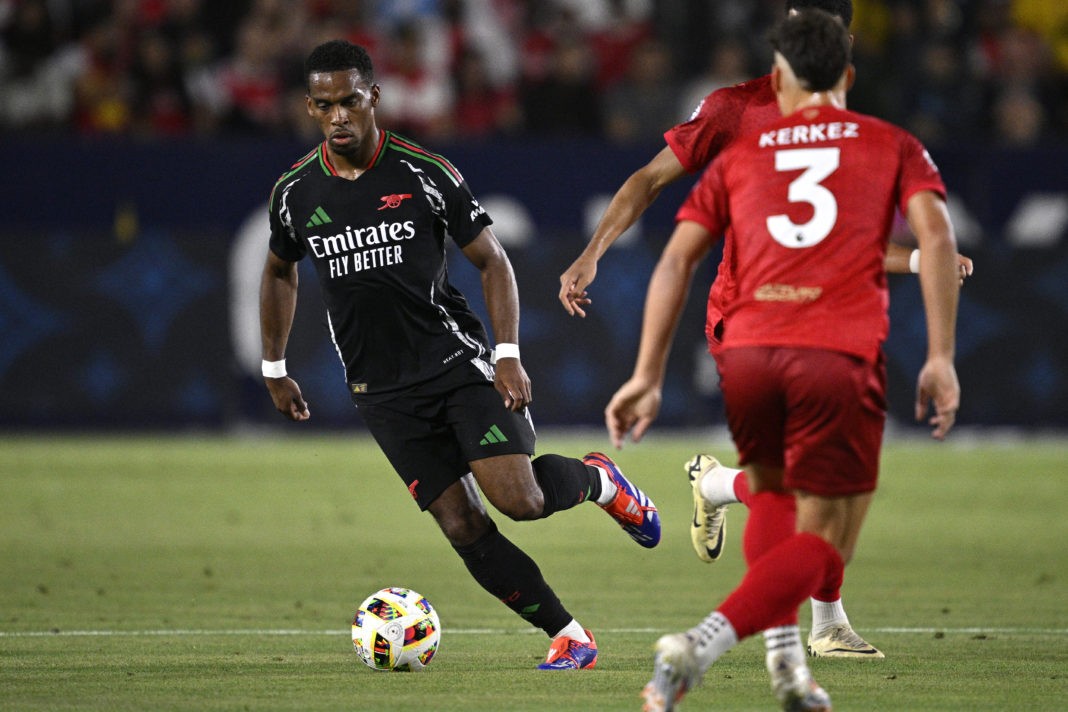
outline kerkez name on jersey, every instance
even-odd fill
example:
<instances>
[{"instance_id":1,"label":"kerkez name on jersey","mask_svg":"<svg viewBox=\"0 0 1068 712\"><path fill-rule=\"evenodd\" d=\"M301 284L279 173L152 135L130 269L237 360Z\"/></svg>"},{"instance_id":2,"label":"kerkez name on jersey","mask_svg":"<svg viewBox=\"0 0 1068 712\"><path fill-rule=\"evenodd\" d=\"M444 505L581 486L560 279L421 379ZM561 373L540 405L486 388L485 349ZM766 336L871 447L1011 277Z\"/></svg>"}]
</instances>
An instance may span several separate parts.
<instances>
[{"instance_id":1,"label":"kerkez name on jersey","mask_svg":"<svg viewBox=\"0 0 1068 712\"><path fill-rule=\"evenodd\" d=\"M761 133L759 141L759 147L792 145L859 137L859 125L854 122L830 122L826 123L805 124L790 126L771 131Z\"/></svg>"}]
</instances>

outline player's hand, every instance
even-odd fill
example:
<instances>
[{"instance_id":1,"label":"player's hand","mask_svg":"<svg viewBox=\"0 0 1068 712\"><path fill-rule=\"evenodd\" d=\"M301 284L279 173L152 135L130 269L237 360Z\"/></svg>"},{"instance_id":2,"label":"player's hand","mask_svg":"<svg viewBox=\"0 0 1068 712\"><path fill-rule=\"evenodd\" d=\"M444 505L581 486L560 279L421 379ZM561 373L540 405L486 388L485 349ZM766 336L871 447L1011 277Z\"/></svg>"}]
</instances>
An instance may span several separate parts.
<instances>
[{"instance_id":1,"label":"player's hand","mask_svg":"<svg viewBox=\"0 0 1068 712\"><path fill-rule=\"evenodd\" d=\"M561 286L558 296L559 300L569 315L585 317L586 313L583 308L591 303L585 288L593 282L597 272L596 259L580 255L560 277Z\"/></svg>"},{"instance_id":2,"label":"player's hand","mask_svg":"<svg viewBox=\"0 0 1068 712\"><path fill-rule=\"evenodd\" d=\"M924 365L918 377L915 410L915 419L921 423L927 418L927 423L933 427L932 436L938 440L943 440L954 425L956 413L959 408L960 396L960 387L953 363L947 359L929 359ZM933 407L934 415L928 416Z\"/></svg>"},{"instance_id":3,"label":"player's hand","mask_svg":"<svg viewBox=\"0 0 1068 712\"><path fill-rule=\"evenodd\" d=\"M281 378L263 378L277 410L290 420L297 421L309 420L310 416L308 405L303 398L298 384L291 377L285 376Z\"/></svg>"},{"instance_id":4,"label":"player's hand","mask_svg":"<svg viewBox=\"0 0 1068 712\"><path fill-rule=\"evenodd\" d=\"M967 277L973 275L973 260L965 256L958 253L957 258L960 284L963 285Z\"/></svg>"},{"instance_id":5,"label":"player's hand","mask_svg":"<svg viewBox=\"0 0 1068 712\"><path fill-rule=\"evenodd\" d=\"M614 395L605 410L605 422L611 442L617 449L621 449L628 432L633 443L639 442L648 428L657 417L662 399L661 387L657 384L648 383L632 378L622 385Z\"/></svg>"},{"instance_id":6,"label":"player's hand","mask_svg":"<svg viewBox=\"0 0 1068 712\"><path fill-rule=\"evenodd\" d=\"M532 402L532 390L529 378L519 358L502 358L497 360L495 370L494 387L502 397L506 407L513 412L520 411Z\"/></svg>"}]
</instances>

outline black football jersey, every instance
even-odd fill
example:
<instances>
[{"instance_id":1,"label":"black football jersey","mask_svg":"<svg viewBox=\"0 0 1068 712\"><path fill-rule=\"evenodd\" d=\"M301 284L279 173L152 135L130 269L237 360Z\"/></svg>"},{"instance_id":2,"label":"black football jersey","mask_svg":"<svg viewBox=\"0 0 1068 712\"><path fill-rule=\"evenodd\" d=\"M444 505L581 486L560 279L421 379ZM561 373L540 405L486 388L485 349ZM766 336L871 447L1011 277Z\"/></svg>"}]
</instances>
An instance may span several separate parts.
<instances>
[{"instance_id":1,"label":"black football jersey","mask_svg":"<svg viewBox=\"0 0 1068 712\"><path fill-rule=\"evenodd\" d=\"M446 236L462 249L493 222L472 195L461 174L447 160L400 136L381 129L380 143L368 169L353 181L336 174L324 142L294 165L276 184L269 201L270 249L283 260L294 261L310 256L317 272L326 309L328 330L343 363L350 391L357 403L385 401L407 387L429 379L463 362L489 353L486 330L461 293L449 283L445 254Z\"/></svg>"}]
</instances>

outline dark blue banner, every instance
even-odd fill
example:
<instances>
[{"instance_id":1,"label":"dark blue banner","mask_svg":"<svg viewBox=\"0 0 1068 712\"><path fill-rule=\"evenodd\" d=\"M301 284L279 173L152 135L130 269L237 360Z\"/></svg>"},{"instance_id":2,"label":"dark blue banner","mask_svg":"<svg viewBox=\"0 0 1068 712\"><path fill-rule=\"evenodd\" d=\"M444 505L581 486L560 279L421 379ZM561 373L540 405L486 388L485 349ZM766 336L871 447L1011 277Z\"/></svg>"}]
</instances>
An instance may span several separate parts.
<instances>
[{"instance_id":1,"label":"dark blue banner","mask_svg":"<svg viewBox=\"0 0 1068 712\"><path fill-rule=\"evenodd\" d=\"M0 268L0 425L10 428L209 427L279 421L259 380L258 280L266 248L265 202L275 179L309 147L283 143L186 141L173 143L95 142L63 146L7 142L0 149L10 177L5 180ZM515 265L523 303L521 334L524 360L534 382L537 425L600 425L606 400L629 375L635 358L646 283L690 182L667 189L642 220L601 262L588 319L568 318L556 300L559 274L579 252L614 189L659 149L657 145L622 148L599 143L554 141L436 147L457 165L491 215ZM1068 150L1060 146L1019 153L970 146L932 152L951 190L951 207L963 252L976 259L976 272L961 292L958 365L964 394L960 423L1064 428L1068 420ZM703 303L716 265L711 261L698 275L674 348L661 419L664 425L704 426L723 422L714 366L704 350ZM297 322L288 353L289 369L301 382L317 423L335 427L358 422L345 391L340 364L326 334L313 273L305 268ZM909 424L916 375L926 353L922 304L915 276L892 276L891 335L887 344L892 417ZM456 252L450 266L453 280L481 310L480 286L475 272Z\"/></svg>"}]
</instances>

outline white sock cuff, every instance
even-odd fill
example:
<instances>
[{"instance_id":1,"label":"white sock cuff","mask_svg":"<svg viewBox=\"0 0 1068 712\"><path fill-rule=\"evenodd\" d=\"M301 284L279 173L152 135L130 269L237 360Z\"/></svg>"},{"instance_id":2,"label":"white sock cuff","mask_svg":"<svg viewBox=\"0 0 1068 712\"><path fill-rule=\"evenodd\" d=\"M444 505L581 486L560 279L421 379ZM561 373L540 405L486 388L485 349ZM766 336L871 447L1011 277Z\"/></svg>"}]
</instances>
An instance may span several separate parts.
<instances>
[{"instance_id":1,"label":"white sock cuff","mask_svg":"<svg viewBox=\"0 0 1068 712\"><path fill-rule=\"evenodd\" d=\"M805 656L805 650L802 644L799 626L795 625L791 625L767 629L762 632L765 640L766 654L765 662L768 669L774 676L778 666L784 659L795 663L804 664Z\"/></svg>"},{"instance_id":2,"label":"white sock cuff","mask_svg":"<svg viewBox=\"0 0 1068 712\"><path fill-rule=\"evenodd\" d=\"M700 480L700 492L707 502L715 506L739 503L734 487L735 478L743 471L720 465L709 472Z\"/></svg>"},{"instance_id":3,"label":"white sock cuff","mask_svg":"<svg viewBox=\"0 0 1068 712\"><path fill-rule=\"evenodd\" d=\"M810 600L812 612L812 630L817 631L835 625L840 625L844 624L848 625L849 621L843 606L841 599L830 602L826 602L811 598Z\"/></svg>"},{"instance_id":4,"label":"white sock cuff","mask_svg":"<svg viewBox=\"0 0 1068 712\"><path fill-rule=\"evenodd\" d=\"M801 639L799 626L795 625L784 626L766 629L763 632L766 648L770 651L775 648L788 646L794 644L800 645Z\"/></svg>"},{"instance_id":5,"label":"white sock cuff","mask_svg":"<svg viewBox=\"0 0 1068 712\"><path fill-rule=\"evenodd\" d=\"M565 636L581 642L591 642L582 626L577 620L573 618L570 623L558 632L551 638L555 639Z\"/></svg>"},{"instance_id":6,"label":"white sock cuff","mask_svg":"<svg viewBox=\"0 0 1068 712\"><path fill-rule=\"evenodd\" d=\"M599 471L601 486L601 495L594 501L600 505L605 505L611 502L618 490L618 488L605 469L595 465L593 466Z\"/></svg>"},{"instance_id":7,"label":"white sock cuff","mask_svg":"<svg viewBox=\"0 0 1068 712\"><path fill-rule=\"evenodd\" d=\"M714 611L699 624L685 633L694 643L696 656L701 670L706 670L720 657L738 643L738 636L731 623L719 611Z\"/></svg>"}]
</instances>

